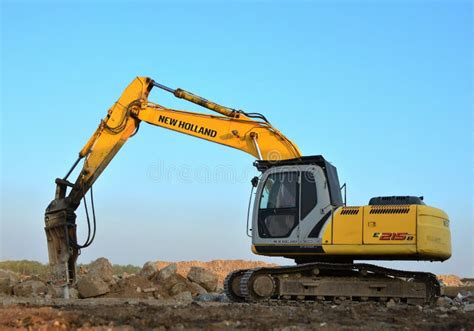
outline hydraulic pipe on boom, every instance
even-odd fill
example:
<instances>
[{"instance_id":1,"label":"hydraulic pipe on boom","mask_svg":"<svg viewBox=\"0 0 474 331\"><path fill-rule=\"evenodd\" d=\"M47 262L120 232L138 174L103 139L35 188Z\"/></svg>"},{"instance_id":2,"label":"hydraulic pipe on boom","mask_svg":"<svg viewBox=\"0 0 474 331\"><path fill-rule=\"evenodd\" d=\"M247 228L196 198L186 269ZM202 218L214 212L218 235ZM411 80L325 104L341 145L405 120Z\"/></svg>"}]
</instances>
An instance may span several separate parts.
<instances>
[{"instance_id":1,"label":"hydraulic pipe on boom","mask_svg":"<svg viewBox=\"0 0 474 331\"><path fill-rule=\"evenodd\" d=\"M201 106L219 113L225 116L230 117L238 117L238 111L215 103L206 99L179 88L174 90L164 85L154 82L153 83L154 86L166 91L172 93L175 97L183 99Z\"/></svg>"}]
</instances>

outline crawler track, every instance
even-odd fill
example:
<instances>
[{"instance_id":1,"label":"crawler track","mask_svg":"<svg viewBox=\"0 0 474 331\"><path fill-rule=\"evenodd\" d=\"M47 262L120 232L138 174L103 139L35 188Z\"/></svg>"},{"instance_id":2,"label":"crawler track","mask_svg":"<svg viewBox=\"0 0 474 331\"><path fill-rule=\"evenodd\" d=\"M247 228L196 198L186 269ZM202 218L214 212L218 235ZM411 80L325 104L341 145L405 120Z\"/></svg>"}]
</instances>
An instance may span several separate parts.
<instances>
[{"instance_id":1,"label":"crawler track","mask_svg":"<svg viewBox=\"0 0 474 331\"><path fill-rule=\"evenodd\" d=\"M435 276L430 273L394 270L369 264L310 263L301 265L272 268L260 268L241 270L231 273L226 279L224 283L225 292L232 301L260 302L265 301L322 300L332 300L336 299L362 301L385 301L391 299L398 301L420 303L433 301L440 293L440 286Z\"/></svg>"},{"instance_id":2,"label":"crawler track","mask_svg":"<svg viewBox=\"0 0 474 331\"><path fill-rule=\"evenodd\" d=\"M224 280L224 291L227 296L231 301L236 302L243 302L246 300L245 299L240 292L240 281L242 277L249 269L244 269L242 270L237 270L232 272L228 275L226 277Z\"/></svg>"}]
</instances>

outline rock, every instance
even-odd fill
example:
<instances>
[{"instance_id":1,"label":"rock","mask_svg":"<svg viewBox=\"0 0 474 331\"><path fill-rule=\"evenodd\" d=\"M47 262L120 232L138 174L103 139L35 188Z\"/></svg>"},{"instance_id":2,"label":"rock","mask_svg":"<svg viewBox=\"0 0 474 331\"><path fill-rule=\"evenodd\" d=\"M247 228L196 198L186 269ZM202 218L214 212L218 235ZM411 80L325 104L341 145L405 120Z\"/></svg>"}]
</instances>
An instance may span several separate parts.
<instances>
[{"instance_id":1,"label":"rock","mask_svg":"<svg viewBox=\"0 0 474 331\"><path fill-rule=\"evenodd\" d=\"M187 291L186 292L182 292L172 297L172 298L180 303L189 303L193 302L193 300L191 292Z\"/></svg>"},{"instance_id":2,"label":"rock","mask_svg":"<svg viewBox=\"0 0 474 331\"><path fill-rule=\"evenodd\" d=\"M205 294L200 294L197 296L196 296L195 300L201 302L208 302L217 301L217 295L210 293L203 293Z\"/></svg>"},{"instance_id":3,"label":"rock","mask_svg":"<svg viewBox=\"0 0 474 331\"><path fill-rule=\"evenodd\" d=\"M189 272L187 276L189 280L196 283L200 285L208 291L210 292L214 292L216 290L217 286L218 280L217 276L213 273L203 268L199 267L191 267Z\"/></svg>"},{"instance_id":4,"label":"rock","mask_svg":"<svg viewBox=\"0 0 474 331\"><path fill-rule=\"evenodd\" d=\"M148 279L150 279L154 277L158 272L159 271L155 263L150 261L144 264L142 268L139 272L138 275L139 275Z\"/></svg>"},{"instance_id":5,"label":"rock","mask_svg":"<svg viewBox=\"0 0 474 331\"><path fill-rule=\"evenodd\" d=\"M462 279L461 280L461 281L464 287L465 286L474 286L474 278L464 278Z\"/></svg>"},{"instance_id":6,"label":"rock","mask_svg":"<svg viewBox=\"0 0 474 331\"><path fill-rule=\"evenodd\" d=\"M451 298L455 298L455 300L459 293L463 297L469 294L469 292L473 292L474 294L474 286L470 287L460 286L448 286L446 287L442 287L441 290L441 294L445 296L447 296Z\"/></svg>"},{"instance_id":7,"label":"rock","mask_svg":"<svg viewBox=\"0 0 474 331\"><path fill-rule=\"evenodd\" d=\"M196 295L200 293L197 292L197 287L193 285L190 281L181 275L176 273L177 274L173 274L165 279L160 283L164 289L168 291L169 295L173 296L180 293L185 292L191 292L192 295Z\"/></svg>"},{"instance_id":8,"label":"rock","mask_svg":"<svg viewBox=\"0 0 474 331\"><path fill-rule=\"evenodd\" d=\"M453 300L448 297L444 296L442 296L437 299L436 304L439 307L444 307L449 306L453 304Z\"/></svg>"},{"instance_id":9,"label":"rock","mask_svg":"<svg viewBox=\"0 0 474 331\"><path fill-rule=\"evenodd\" d=\"M168 291L175 285L180 282L183 282L185 278L180 275L175 273L163 279L161 279L157 282L156 283L160 285L165 289Z\"/></svg>"},{"instance_id":10,"label":"rock","mask_svg":"<svg viewBox=\"0 0 474 331\"><path fill-rule=\"evenodd\" d=\"M145 277L141 276L137 274L124 279L119 280L116 285L110 285L110 292L104 295L105 297L110 298L151 298L159 296L159 298L164 298L168 297L168 291L164 289L162 285L153 282Z\"/></svg>"},{"instance_id":11,"label":"rock","mask_svg":"<svg viewBox=\"0 0 474 331\"><path fill-rule=\"evenodd\" d=\"M60 286L49 285L47 286L48 290L48 295L52 296L50 297L53 298L62 298L64 297L63 290L64 288Z\"/></svg>"},{"instance_id":12,"label":"rock","mask_svg":"<svg viewBox=\"0 0 474 331\"><path fill-rule=\"evenodd\" d=\"M222 293L205 293L203 294L199 294L199 295L195 297L195 300L199 302L230 302L230 301L226 295Z\"/></svg>"},{"instance_id":13,"label":"rock","mask_svg":"<svg viewBox=\"0 0 474 331\"><path fill-rule=\"evenodd\" d=\"M458 302L471 301L470 299L474 297L471 291L467 291L465 292L461 292L457 293L457 294L454 300Z\"/></svg>"},{"instance_id":14,"label":"rock","mask_svg":"<svg viewBox=\"0 0 474 331\"><path fill-rule=\"evenodd\" d=\"M111 264L108 259L104 258L99 258L88 265L88 271L87 275L90 275L95 276L103 280L104 282L109 283L113 283L115 282L114 278L113 269Z\"/></svg>"},{"instance_id":15,"label":"rock","mask_svg":"<svg viewBox=\"0 0 474 331\"><path fill-rule=\"evenodd\" d=\"M110 290L109 285L101 278L93 274L87 274L79 279L77 283L77 287L80 297L85 298L96 297L108 293Z\"/></svg>"},{"instance_id":16,"label":"rock","mask_svg":"<svg viewBox=\"0 0 474 331\"><path fill-rule=\"evenodd\" d=\"M69 298L72 299L78 299L79 297L79 293L77 289L73 288L69 288Z\"/></svg>"},{"instance_id":17,"label":"rock","mask_svg":"<svg viewBox=\"0 0 474 331\"><path fill-rule=\"evenodd\" d=\"M48 286L48 293L50 293L51 294L53 298L64 298L64 287L54 286ZM72 287L69 287L68 291L69 295L69 299L77 299L79 298L79 294L77 289Z\"/></svg>"},{"instance_id":18,"label":"rock","mask_svg":"<svg viewBox=\"0 0 474 331\"><path fill-rule=\"evenodd\" d=\"M0 295L3 294L12 295L13 293L13 288L19 281L19 276L14 273L10 271L0 269Z\"/></svg>"},{"instance_id":19,"label":"rock","mask_svg":"<svg viewBox=\"0 0 474 331\"><path fill-rule=\"evenodd\" d=\"M230 300L225 293L219 293L217 299L218 302L228 303L232 302Z\"/></svg>"},{"instance_id":20,"label":"rock","mask_svg":"<svg viewBox=\"0 0 474 331\"><path fill-rule=\"evenodd\" d=\"M60 286L49 285L47 286L48 290L48 295L52 298L64 298L64 287ZM72 299L77 299L78 297L78 290L72 287L69 287L68 291L69 293L69 298Z\"/></svg>"},{"instance_id":21,"label":"rock","mask_svg":"<svg viewBox=\"0 0 474 331\"><path fill-rule=\"evenodd\" d=\"M468 303L470 304L466 304L464 307L464 311L466 312L469 312L474 311L474 303Z\"/></svg>"},{"instance_id":22,"label":"rock","mask_svg":"<svg viewBox=\"0 0 474 331\"><path fill-rule=\"evenodd\" d=\"M386 307L389 308L393 308L397 307L397 303L392 299L391 299L386 303Z\"/></svg>"},{"instance_id":23,"label":"rock","mask_svg":"<svg viewBox=\"0 0 474 331\"><path fill-rule=\"evenodd\" d=\"M173 275L176 275L177 271L177 265L174 263L173 263L162 269L158 272L154 278L155 281L162 282L164 281Z\"/></svg>"},{"instance_id":24,"label":"rock","mask_svg":"<svg viewBox=\"0 0 474 331\"><path fill-rule=\"evenodd\" d=\"M207 290L198 284L193 282L189 282L190 285L192 289L192 291L191 291L194 297L195 296L201 294L206 294L207 292Z\"/></svg>"},{"instance_id":25,"label":"rock","mask_svg":"<svg viewBox=\"0 0 474 331\"><path fill-rule=\"evenodd\" d=\"M26 297L30 297L45 296L48 292L48 287L42 282L38 280L26 280L26 281L16 284L13 288L14 295L19 296Z\"/></svg>"},{"instance_id":26,"label":"rock","mask_svg":"<svg viewBox=\"0 0 474 331\"><path fill-rule=\"evenodd\" d=\"M183 292L190 292L190 287L187 283L183 282L178 282L170 288L168 292L172 296L176 295Z\"/></svg>"}]
</instances>

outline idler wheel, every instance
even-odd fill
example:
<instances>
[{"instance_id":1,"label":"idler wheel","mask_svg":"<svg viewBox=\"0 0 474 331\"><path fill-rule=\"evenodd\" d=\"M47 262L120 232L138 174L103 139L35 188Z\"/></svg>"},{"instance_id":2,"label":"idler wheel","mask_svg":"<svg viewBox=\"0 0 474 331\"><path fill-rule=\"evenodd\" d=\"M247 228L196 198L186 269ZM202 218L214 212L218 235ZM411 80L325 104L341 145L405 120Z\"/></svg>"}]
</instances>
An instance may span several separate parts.
<instances>
[{"instance_id":1,"label":"idler wheel","mask_svg":"<svg viewBox=\"0 0 474 331\"><path fill-rule=\"evenodd\" d=\"M232 291L236 296L241 297L242 297L241 291L240 288L240 283L242 276L243 275L240 275L236 276L231 279L231 283L230 286Z\"/></svg>"},{"instance_id":2,"label":"idler wheel","mask_svg":"<svg viewBox=\"0 0 474 331\"><path fill-rule=\"evenodd\" d=\"M245 271L246 270L238 270L240 271L236 271L229 274L224 281L224 291L227 296L231 301L236 302L241 302L246 301L241 292L240 285L240 283L241 279Z\"/></svg>"},{"instance_id":3,"label":"idler wheel","mask_svg":"<svg viewBox=\"0 0 474 331\"><path fill-rule=\"evenodd\" d=\"M273 279L271 276L267 275L260 275L256 276L252 283L252 290L255 294L261 298L269 298L271 297L273 293L275 288L275 284Z\"/></svg>"}]
</instances>

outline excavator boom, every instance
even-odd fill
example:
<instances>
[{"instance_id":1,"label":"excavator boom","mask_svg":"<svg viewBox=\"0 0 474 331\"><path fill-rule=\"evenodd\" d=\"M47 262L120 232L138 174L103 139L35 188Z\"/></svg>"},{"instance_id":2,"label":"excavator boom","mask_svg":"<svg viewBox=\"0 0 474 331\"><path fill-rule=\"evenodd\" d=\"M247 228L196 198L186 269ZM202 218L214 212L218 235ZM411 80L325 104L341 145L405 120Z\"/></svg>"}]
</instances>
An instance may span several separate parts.
<instances>
[{"instance_id":1,"label":"excavator boom","mask_svg":"<svg viewBox=\"0 0 474 331\"><path fill-rule=\"evenodd\" d=\"M76 236L75 211L94 183L128 139L136 133L141 122L147 123L241 150L261 160L276 161L300 157L301 154L297 146L270 124L262 114L251 114L225 107L181 89L174 90L158 83L147 77L136 77L124 91L116 103L110 108L89 140L79 152L79 157L65 177L55 181L57 185L55 198L46 209L45 220L45 227L48 243L49 260L54 275L58 283L72 283L75 278L75 264L80 249L89 246L95 235L88 236L85 245L78 244ZM199 105L220 114L217 116L170 109L148 101L148 96L153 87L157 87L173 94L177 97ZM84 159L83 167L74 183L68 181L69 176L82 159Z\"/></svg>"}]
</instances>

